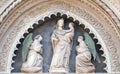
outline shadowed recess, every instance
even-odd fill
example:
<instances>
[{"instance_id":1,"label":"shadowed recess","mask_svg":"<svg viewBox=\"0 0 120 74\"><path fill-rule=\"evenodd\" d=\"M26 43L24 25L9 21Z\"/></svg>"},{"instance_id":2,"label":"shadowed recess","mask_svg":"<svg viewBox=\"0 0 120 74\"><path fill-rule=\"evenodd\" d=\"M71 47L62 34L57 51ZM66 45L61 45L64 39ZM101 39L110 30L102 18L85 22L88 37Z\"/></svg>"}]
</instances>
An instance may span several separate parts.
<instances>
[{"instance_id":1,"label":"shadowed recess","mask_svg":"<svg viewBox=\"0 0 120 74\"><path fill-rule=\"evenodd\" d=\"M44 73L48 73L49 71L49 69L51 62L53 54L52 46L50 38L52 33L55 28L57 21L61 18L65 19L64 20L65 26L64 24L65 29L69 29L68 26L69 23L72 22L76 25L74 25L75 31L75 36L74 34L73 44L70 57L69 64L69 72L71 73L75 73L75 64L76 60L75 62L76 54L76 47L78 44L77 40L78 36L83 36L84 32L87 32L91 37L94 41L95 42L96 50L98 53L100 57L100 59L103 61L100 63L98 63L95 59L94 61L92 56L92 62L95 66L96 69L95 72L107 72L104 69L106 66L105 62L104 64L103 62L105 59L106 58L101 55L104 53L102 50L98 50L102 47L100 46L102 45L98 44L97 45L98 39L94 38L95 35L93 33L89 33L90 31L90 29L88 28L85 29L85 25L84 24L80 24L78 20L73 21L74 19L73 17L69 17L65 14L61 15L62 14L58 12L57 15L53 14L49 17L47 15L44 19L44 21L40 19L39 21L38 19L38 24L35 23L31 26L33 26L33 30L32 28L29 28L28 31L29 33L25 33L23 34L24 38L22 38L19 40L21 43L21 44L17 44L16 46L19 50L14 51L14 53L17 55L11 59L13 59L16 62L12 63L12 67L15 68L11 71L12 73L19 72L20 72L20 70L22 63L22 44L27 35L30 33L33 33L33 38L40 33L43 38L43 41L42 39L41 43L43 46L43 55L42 53L43 61L43 71Z\"/></svg>"}]
</instances>

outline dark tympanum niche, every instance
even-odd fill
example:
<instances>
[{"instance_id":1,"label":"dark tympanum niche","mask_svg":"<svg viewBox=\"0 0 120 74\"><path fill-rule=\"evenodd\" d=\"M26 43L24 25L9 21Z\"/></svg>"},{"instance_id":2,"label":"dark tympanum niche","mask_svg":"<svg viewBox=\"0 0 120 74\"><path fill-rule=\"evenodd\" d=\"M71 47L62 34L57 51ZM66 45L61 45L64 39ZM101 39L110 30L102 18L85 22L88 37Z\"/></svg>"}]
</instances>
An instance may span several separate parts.
<instances>
[{"instance_id":1,"label":"dark tympanum niche","mask_svg":"<svg viewBox=\"0 0 120 74\"><path fill-rule=\"evenodd\" d=\"M50 68L52 61L54 52L53 47L54 46L51 41L51 37L53 34L54 29L55 30L58 20L60 20L62 17L64 21L64 30L70 30L69 28L69 24L71 21L74 25L74 29L73 27L74 31L73 30L74 34L74 35L72 39L72 44L71 42L72 46L70 52L69 63L67 67L68 67L68 70L67 71L71 73L76 73L76 69L80 70L84 69L83 70L85 69L81 67L80 68L76 68L79 66L79 63L77 62L81 61L80 62L80 66L82 62L83 63L84 62L80 60L85 60L84 59L84 58L81 59L81 57L82 56L76 57L78 54L78 53L81 54L81 53L76 51L77 47L78 49L80 44L81 46L82 44L81 40L79 44L79 42L78 38L82 38L83 36L83 45L85 42L84 43L85 38L84 34L86 33L92 39L95 45L96 52L98 53L99 59L100 60L102 61L99 64L97 60L94 60L93 54L92 56L91 54L88 56L89 53L87 51L86 53L88 57L91 56L91 63L86 63L86 61L84 64L88 65L89 64L91 66L93 63L94 67L90 67L94 69L96 70L93 72L107 72L103 69L106 67L106 64L102 62L105 60L105 57L101 56L104 52L102 50L98 50L102 47L101 46L100 44L97 44L98 40L94 38L94 34L90 33L89 34L90 30L87 28L85 28L84 24L79 24L79 22L80 21L76 20L74 22L72 17L67 17L67 15L65 14L61 15L60 13L57 13L57 15L52 14L50 18L45 16L44 21L39 19L38 24L33 24L33 28L34 29L30 28L28 30L29 33L24 33L24 38L21 38L20 40L21 44L17 44L16 47L20 50L15 50L15 52L13 52L17 55L12 59L16 62L12 63L12 67L15 68L11 71L12 73L17 72L21 72L21 68L23 63L22 58L22 51L23 43L26 37L31 33L33 34L32 37L33 41L37 35L41 35L42 38L40 42L38 43L42 44L42 53L41 55L43 59L41 67L42 69L42 73L46 73L50 72ZM80 59L76 61L76 58ZM55 36L57 34L55 33L54 33ZM63 56L62 53L61 56ZM76 63L78 63L77 66ZM89 66L88 68L90 68Z\"/></svg>"}]
</instances>

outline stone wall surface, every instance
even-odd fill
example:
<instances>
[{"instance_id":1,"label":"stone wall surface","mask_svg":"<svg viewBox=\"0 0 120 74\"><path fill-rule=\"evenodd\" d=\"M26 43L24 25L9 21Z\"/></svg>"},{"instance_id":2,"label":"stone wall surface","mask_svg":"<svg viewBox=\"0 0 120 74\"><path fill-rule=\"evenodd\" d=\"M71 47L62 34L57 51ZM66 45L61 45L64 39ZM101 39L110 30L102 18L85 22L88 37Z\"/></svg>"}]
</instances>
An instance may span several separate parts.
<instances>
[{"instance_id":1,"label":"stone wall surface","mask_svg":"<svg viewBox=\"0 0 120 74\"><path fill-rule=\"evenodd\" d=\"M120 28L120 9L119 11L120 5L120 1L118 0L0 0L0 72L9 73L11 72L12 68L12 66L11 66L14 61L12 59L13 56L15 56L14 51L17 50L16 45L20 43L18 39L23 38L23 34L28 31L26 30L31 27L32 29L32 25L41 19L44 20L44 17L48 16L49 18L51 14L53 14L57 15L58 12L62 14L66 14L67 16L72 17L76 20L77 20L81 23L85 24L85 28L89 28L91 33L93 33L98 40L98 45L99 43L102 47L103 52L104 50L104 55L102 55L106 58L105 62L107 66L105 68L108 73L111 73L120 72Z\"/></svg>"}]
</instances>

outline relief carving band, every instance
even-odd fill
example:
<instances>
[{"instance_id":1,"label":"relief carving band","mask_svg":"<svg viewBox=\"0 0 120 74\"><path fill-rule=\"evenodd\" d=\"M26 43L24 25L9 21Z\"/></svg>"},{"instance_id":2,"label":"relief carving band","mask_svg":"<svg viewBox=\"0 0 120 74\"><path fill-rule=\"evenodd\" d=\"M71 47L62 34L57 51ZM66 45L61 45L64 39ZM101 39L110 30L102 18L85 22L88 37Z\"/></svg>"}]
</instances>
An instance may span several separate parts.
<instances>
[{"instance_id":1,"label":"relief carving band","mask_svg":"<svg viewBox=\"0 0 120 74\"><path fill-rule=\"evenodd\" d=\"M30 73L41 73L42 71L42 63L43 59L41 55L42 53L42 44L41 46L40 42L42 39L41 35L37 35L34 39L34 41L32 41L32 34L29 34L26 38L23 43L22 55L23 63L22 65L21 72Z\"/></svg>"},{"instance_id":2,"label":"relief carving band","mask_svg":"<svg viewBox=\"0 0 120 74\"><path fill-rule=\"evenodd\" d=\"M93 64L91 62L91 54L87 46L83 40L83 37L81 36L79 36L78 39L79 44L76 48L77 53L76 60L76 73L94 73L95 72L95 68Z\"/></svg>"},{"instance_id":3,"label":"relief carving band","mask_svg":"<svg viewBox=\"0 0 120 74\"><path fill-rule=\"evenodd\" d=\"M68 67L69 63L70 52L72 48L71 49L72 45L74 33L74 30L73 23L69 23L69 29L67 30L63 29L64 24L64 20L63 19L59 19L61 20L58 20L56 27L56 28L53 32L51 38L53 49L53 55L50 67L50 70L48 71L53 72L69 72L69 65Z\"/></svg>"}]
</instances>

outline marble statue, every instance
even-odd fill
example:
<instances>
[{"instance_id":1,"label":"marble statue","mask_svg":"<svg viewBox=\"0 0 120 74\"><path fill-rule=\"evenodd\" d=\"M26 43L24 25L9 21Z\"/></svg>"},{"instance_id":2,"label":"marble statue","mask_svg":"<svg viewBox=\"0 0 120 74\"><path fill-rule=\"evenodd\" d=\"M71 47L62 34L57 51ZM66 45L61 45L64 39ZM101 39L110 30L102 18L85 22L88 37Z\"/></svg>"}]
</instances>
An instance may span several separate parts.
<instances>
[{"instance_id":1,"label":"marble statue","mask_svg":"<svg viewBox=\"0 0 120 74\"><path fill-rule=\"evenodd\" d=\"M41 46L40 42L42 39L41 35L37 35L34 39L34 40L31 44L29 48L29 51L25 62L23 62L21 70L21 72L30 73L41 73L42 71L42 63L43 59L41 55L42 53L42 44Z\"/></svg>"},{"instance_id":2,"label":"marble statue","mask_svg":"<svg viewBox=\"0 0 120 74\"><path fill-rule=\"evenodd\" d=\"M73 37L74 35L74 29L73 25L75 25L73 23L69 23L69 29L67 30L63 29L64 24L64 20L63 19L59 19L61 20L58 20L56 27L56 28L53 32L51 38L51 40L53 48L53 55L50 67L50 70L48 71L53 72L69 72L69 66L68 68L69 62L70 52L71 50Z\"/></svg>"},{"instance_id":3,"label":"marble statue","mask_svg":"<svg viewBox=\"0 0 120 74\"><path fill-rule=\"evenodd\" d=\"M78 39L79 44L76 48L77 53L76 60L76 73L94 73L95 72L95 68L93 64L91 62L91 54L88 48L88 47L83 40L83 37L81 36L79 36Z\"/></svg>"}]
</instances>

